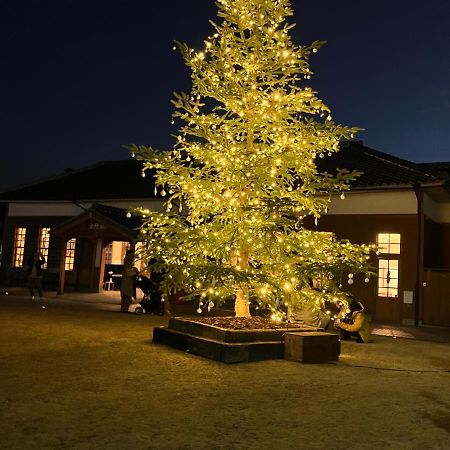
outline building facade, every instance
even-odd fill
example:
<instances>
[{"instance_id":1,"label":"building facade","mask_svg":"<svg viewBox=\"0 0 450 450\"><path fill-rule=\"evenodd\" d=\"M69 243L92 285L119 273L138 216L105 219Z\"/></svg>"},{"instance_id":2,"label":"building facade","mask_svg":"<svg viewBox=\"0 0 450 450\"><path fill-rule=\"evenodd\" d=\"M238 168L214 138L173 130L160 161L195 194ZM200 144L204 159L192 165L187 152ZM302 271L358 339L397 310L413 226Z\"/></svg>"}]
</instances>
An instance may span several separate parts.
<instances>
[{"instance_id":1,"label":"building facade","mask_svg":"<svg viewBox=\"0 0 450 450\"><path fill-rule=\"evenodd\" d=\"M348 239L354 243L374 243L378 245L378 254L372 257L374 276L368 284L357 276L347 286L348 280L343 280L344 288L354 293L365 305L373 320L386 323L420 324L450 326L450 163L415 164L369 148L358 142L344 143L340 153L320 161L320 169L331 173L338 168L355 169L363 173L353 184L345 199L333 198L327 213L317 223L305 224L311 228L334 233L338 239ZM24 283L26 258L34 250L40 250L47 260L44 282L48 287L62 292L66 289L98 291L111 286L107 284L120 269L124 253L128 247L136 245L138 221L126 217L126 210L139 206L155 210L163 210L163 200L155 195L152 177L142 178L140 165L136 160L105 162L0 194L0 202L4 212L0 277L3 284L15 285Z\"/></svg>"}]
</instances>

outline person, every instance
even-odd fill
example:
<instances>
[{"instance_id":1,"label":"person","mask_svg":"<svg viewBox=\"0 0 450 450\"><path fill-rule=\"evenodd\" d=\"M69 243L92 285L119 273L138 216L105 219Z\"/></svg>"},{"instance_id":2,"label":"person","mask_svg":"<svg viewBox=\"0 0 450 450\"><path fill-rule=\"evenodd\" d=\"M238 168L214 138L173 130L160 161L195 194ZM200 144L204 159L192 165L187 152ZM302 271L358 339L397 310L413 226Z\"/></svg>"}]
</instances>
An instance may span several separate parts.
<instances>
[{"instance_id":1,"label":"person","mask_svg":"<svg viewBox=\"0 0 450 450\"><path fill-rule=\"evenodd\" d=\"M42 267L46 261L42 254L38 251L34 251L29 257L27 261L27 268L28 286L32 300L35 298L35 288L41 300L43 296L43 292L41 280L43 271Z\"/></svg>"},{"instance_id":2,"label":"person","mask_svg":"<svg viewBox=\"0 0 450 450\"><path fill-rule=\"evenodd\" d=\"M293 321L302 325L313 327L322 328L326 331L328 329L330 322L330 316L325 307L325 303L323 299L319 298L315 307L309 302L300 302L294 303L288 311L288 315ZM314 299L321 290L321 285L317 280L311 279L308 287L301 289L301 296L310 299Z\"/></svg>"},{"instance_id":3,"label":"person","mask_svg":"<svg viewBox=\"0 0 450 450\"><path fill-rule=\"evenodd\" d=\"M138 271L136 267L134 267L134 254L132 250L127 250L124 260L124 266L122 274L120 293L121 295L121 312L125 313L128 312L130 306L134 298L136 298L136 289L135 282Z\"/></svg>"},{"instance_id":4,"label":"person","mask_svg":"<svg viewBox=\"0 0 450 450\"><path fill-rule=\"evenodd\" d=\"M358 343L363 343L370 342L370 326L366 315L364 306L352 296L350 296L349 306L343 305L337 319L334 324L335 327L340 330L341 340L351 340L352 337L356 337Z\"/></svg>"},{"instance_id":5,"label":"person","mask_svg":"<svg viewBox=\"0 0 450 450\"><path fill-rule=\"evenodd\" d=\"M292 311L291 316L294 322L304 325L313 327L322 328L325 330L327 330L330 323L330 317L325 310L324 306L322 303L319 308L314 308L310 305L303 303L298 303L292 307Z\"/></svg>"}]
</instances>

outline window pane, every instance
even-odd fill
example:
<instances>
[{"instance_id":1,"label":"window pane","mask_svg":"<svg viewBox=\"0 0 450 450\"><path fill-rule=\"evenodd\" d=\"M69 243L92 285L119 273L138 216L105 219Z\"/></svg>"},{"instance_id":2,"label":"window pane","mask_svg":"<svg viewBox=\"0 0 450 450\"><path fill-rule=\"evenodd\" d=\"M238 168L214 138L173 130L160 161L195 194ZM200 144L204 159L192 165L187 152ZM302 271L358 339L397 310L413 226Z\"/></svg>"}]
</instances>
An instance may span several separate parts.
<instances>
[{"instance_id":1,"label":"window pane","mask_svg":"<svg viewBox=\"0 0 450 450\"><path fill-rule=\"evenodd\" d=\"M24 253L25 246L26 228L20 228L15 229L14 245L13 252L13 258L12 267L23 267Z\"/></svg>"},{"instance_id":2,"label":"window pane","mask_svg":"<svg viewBox=\"0 0 450 450\"><path fill-rule=\"evenodd\" d=\"M379 233L377 236L378 249L380 253L400 254L400 245L401 235L397 233Z\"/></svg>"},{"instance_id":3,"label":"window pane","mask_svg":"<svg viewBox=\"0 0 450 450\"><path fill-rule=\"evenodd\" d=\"M42 266L43 270L47 268L48 254L50 235L50 228L40 228L39 230L39 234L38 251L42 254L46 261L46 263Z\"/></svg>"},{"instance_id":4,"label":"window pane","mask_svg":"<svg viewBox=\"0 0 450 450\"><path fill-rule=\"evenodd\" d=\"M69 271L73 270L74 266L75 253L76 239L74 238L67 242L66 251L65 266L65 270Z\"/></svg>"},{"instance_id":5,"label":"window pane","mask_svg":"<svg viewBox=\"0 0 450 450\"><path fill-rule=\"evenodd\" d=\"M397 270L398 268L398 260L388 260L389 262L389 268L392 270Z\"/></svg>"},{"instance_id":6,"label":"window pane","mask_svg":"<svg viewBox=\"0 0 450 450\"><path fill-rule=\"evenodd\" d=\"M398 267L398 260L379 259L378 282L378 297L390 297L394 298L398 297L398 278L399 274Z\"/></svg>"}]
</instances>

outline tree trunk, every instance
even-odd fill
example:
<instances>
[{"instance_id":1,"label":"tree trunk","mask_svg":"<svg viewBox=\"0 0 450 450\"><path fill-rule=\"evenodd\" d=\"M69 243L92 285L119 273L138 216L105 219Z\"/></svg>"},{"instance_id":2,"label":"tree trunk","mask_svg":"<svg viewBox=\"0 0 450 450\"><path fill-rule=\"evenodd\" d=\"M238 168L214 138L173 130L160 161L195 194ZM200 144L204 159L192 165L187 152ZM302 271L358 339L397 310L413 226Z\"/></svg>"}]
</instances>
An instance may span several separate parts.
<instances>
[{"instance_id":1,"label":"tree trunk","mask_svg":"<svg viewBox=\"0 0 450 450\"><path fill-rule=\"evenodd\" d=\"M249 306L248 292L242 288L238 288L236 291L235 309L235 313L236 317L251 317Z\"/></svg>"}]
</instances>

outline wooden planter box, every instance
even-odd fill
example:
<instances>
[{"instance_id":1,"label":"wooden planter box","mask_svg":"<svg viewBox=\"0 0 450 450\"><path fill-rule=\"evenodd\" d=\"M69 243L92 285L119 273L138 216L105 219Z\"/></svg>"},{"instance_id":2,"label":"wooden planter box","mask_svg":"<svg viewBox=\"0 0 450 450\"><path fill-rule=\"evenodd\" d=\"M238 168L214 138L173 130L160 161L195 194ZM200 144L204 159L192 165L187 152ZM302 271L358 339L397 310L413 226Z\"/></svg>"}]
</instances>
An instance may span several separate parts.
<instances>
[{"instance_id":1,"label":"wooden planter box","mask_svg":"<svg viewBox=\"0 0 450 450\"><path fill-rule=\"evenodd\" d=\"M329 333L317 332L318 328L296 327L273 329L256 329L234 330L197 322L193 319L181 318L171 318L168 327L153 328L153 342L170 346L177 349L225 363L247 362L274 359L283 359L285 355L285 337L289 334L293 335L302 334L316 334L320 336ZM314 345L315 340L308 340L304 345ZM334 352L328 351L326 358L328 362L329 354ZM335 343L328 339L331 344L335 347ZM326 345L325 341L321 341L322 346Z\"/></svg>"},{"instance_id":2,"label":"wooden planter box","mask_svg":"<svg viewBox=\"0 0 450 450\"><path fill-rule=\"evenodd\" d=\"M337 362L340 354L340 341L338 335L332 333L320 332L290 332L285 334L284 357L286 360L302 362L303 363L316 363Z\"/></svg>"}]
</instances>

